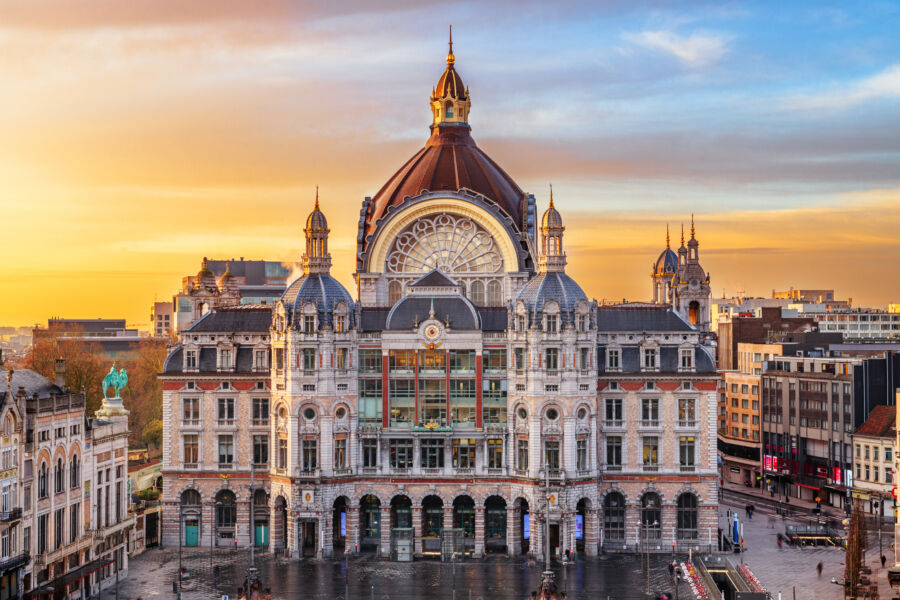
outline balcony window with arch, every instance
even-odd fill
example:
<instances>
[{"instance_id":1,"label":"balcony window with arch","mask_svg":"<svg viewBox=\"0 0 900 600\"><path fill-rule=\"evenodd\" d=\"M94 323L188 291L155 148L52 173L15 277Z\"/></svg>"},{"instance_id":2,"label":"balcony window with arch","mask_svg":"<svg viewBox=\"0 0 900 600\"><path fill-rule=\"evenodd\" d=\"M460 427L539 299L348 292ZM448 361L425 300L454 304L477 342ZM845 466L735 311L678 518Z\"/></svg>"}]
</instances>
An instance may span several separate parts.
<instances>
[{"instance_id":1,"label":"balcony window with arch","mask_svg":"<svg viewBox=\"0 0 900 600\"><path fill-rule=\"evenodd\" d=\"M78 455L74 454L71 459L70 464L70 488L73 489L80 487L80 460Z\"/></svg>"},{"instance_id":2,"label":"balcony window with arch","mask_svg":"<svg viewBox=\"0 0 900 600\"><path fill-rule=\"evenodd\" d=\"M38 498L42 499L48 497L48 467L46 462L42 462L39 469L38 476Z\"/></svg>"},{"instance_id":3,"label":"balcony window with arch","mask_svg":"<svg viewBox=\"0 0 900 600\"><path fill-rule=\"evenodd\" d=\"M698 538L698 505L696 495L689 493L682 493L677 500L677 536L679 540L694 540Z\"/></svg>"},{"instance_id":4,"label":"balcony window with arch","mask_svg":"<svg viewBox=\"0 0 900 600\"><path fill-rule=\"evenodd\" d=\"M624 541L625 537L625 501L623 496L617 492L611 492L604 498L603 509L603 516L604 538L609 541Z\"/></svg>"},{"instance_id":5,"label":"balcony window with arch","mask_svg":"<svg viewBox=\"0 0 900 600\"><path fill-rule=\"evenodd\" d=\"M56 494L62 493L65 489L64 484L64 462L62 457L57 458L57 463L55 473L55 486L54 486Z\"/></svg>"}]
</instances>

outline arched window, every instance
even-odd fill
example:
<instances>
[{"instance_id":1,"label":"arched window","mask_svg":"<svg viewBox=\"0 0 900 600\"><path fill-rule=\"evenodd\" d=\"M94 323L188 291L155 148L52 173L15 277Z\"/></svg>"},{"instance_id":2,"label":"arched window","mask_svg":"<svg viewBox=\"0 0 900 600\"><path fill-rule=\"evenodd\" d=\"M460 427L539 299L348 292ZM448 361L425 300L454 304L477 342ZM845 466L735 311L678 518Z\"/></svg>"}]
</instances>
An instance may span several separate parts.
<instances>
[{"instance_id":1,"label":"arched window","mask_svg":"<svg viewBox=\"0 0 900 600\"><path fill-rule=\"evenodd\" d=\"M235 496L233 492L229 490L222 490L216 497L216 527L219 528L229 529L234 528L236 520L236 507Z\"/></svg>"},{"instance_id":2,"label":"arched window","mask_svg":"<svg viewBox=\"0 0 900 600\"><path fill-rule=\"evenodd\" d=\"M690 493L682 493L677 500L677 535L678 539L687 540L693 540L698 538L698 514L697 499L695 495Z\"/></svg>"},{"instance_id":3,"label":"arched window","mask_svg":"<svg viewBox=\"0 0 900 600\"><path fill-rule=\"evenodd\" d=\"M201 497L198 491L192 489L188 489L181 493L181 502L182 506L187 507L199 507L201 504Z\"/></svg>"},{"instance_id":4,"label":"arched window","mask_svg":"<svg viewBox=\"0 0 900 600\"><path fill-rule=\"evenodd\" d=\"M688 311L689 322L693 325L697 325L699 317L699 311L700 307L698 301L690 301Z\"/></svg>"},{"instance_id":5,"label":"arched window","mask_svg":"<svg viewBox=\"0 0 900 600\"><path fill-rule=\"evenodd\" d=\"M502 293L500 281L492 280L487 284L487 306L500 306L502 303Z\"/></svg>"},{"instance_id":6,"label":"arched window","mask_svg":"<svg viewBox=\"0 0 900 600\"><path fill-rule=\"evenodd\" d=\"M64 462L62 457L58 457L55 475L55 493L58 494L64 492Z\"/></svg>"},{"instance_id":7,"label":"arched window","mask_svg":"<svg viewBox=\"0 0 900 600\"><path fill-rule=\"evenodd\" d=\"M483 281L473 281L470 287L470 300L477 306L485 306L485 287Z\"/></svg>"},{"instance_id":8,"label":"arched window","mask_svg":"<svg viewBox=\"0 0 900 600\"><path fill-rule=\"evenodd\" d=\"M661 536L661 501L659 495L650 491L642 496L641 505L641 540L658 540Z\"/></svg>"},{"instance_id":9,"label":"arched window","mask_svg":"<svg viewBox=\"0 0 900 600\"><path fill-rule=\"evenodd\" d=\"M625 538L625 502L623 496L617 492L610 492L604 500L603 511L603 516L604 536L606 540L615 541L623 541Z\"/></svg>"},{"instance_id":10,"label":"arched window","mask_svg":"<svg viewBox=\"0 0 900 600\"><path fill-rule=\"evenodd\" d=\"M38 498L46 498L48 495L48 467L46 462L42 462L39 470L38 485Z\"/></svg>"},{"instance_id":11,"label":"arched window","mask_svg":"<svg viewBox=\"0 0 900 600\"><path fill-rule=\"evenodd\" d=\"M399 301L402 295L402 287L400 282L396 281L390 281L388 288L388 303L392 306Z\"/></svg>"},{"instance_id":12,"label":"arched window","mask_svg":"<svg viewBox=\"0 0 900 600\"><path fill-rule=\"evenodd\" d=\"M73 489L80 487L80 462L79 458L77 454L73 454L70 463L70 488Z\"/></svg>"}]
</instances>

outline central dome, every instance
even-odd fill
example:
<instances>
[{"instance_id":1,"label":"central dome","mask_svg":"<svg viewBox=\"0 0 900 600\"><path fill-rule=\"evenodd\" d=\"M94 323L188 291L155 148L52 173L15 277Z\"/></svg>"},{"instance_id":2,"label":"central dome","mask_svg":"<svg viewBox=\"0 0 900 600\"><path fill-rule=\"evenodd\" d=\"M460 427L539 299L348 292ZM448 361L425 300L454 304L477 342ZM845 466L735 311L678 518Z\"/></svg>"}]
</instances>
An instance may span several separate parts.
<instances>
[{"instance_id":1,"label":"central dome","mask_svg":"<svg viewBox=\"0 0 900 600\"><path fill-rule=\"evenodd\" d=\"M513 221L520 231L526 230L522 217L527 211L527 197L511 177L477 146L470 134L468 116L471 100L455 67L451 41L450 53L447 58L447 66L430 98L433 114L430 136L425 145L396 172L371 200L365 219L365 236L372 234L377 227L377 222L387 211L389 207L401 205L407 196L414 197L425 191L442 191L455 192L463 188L476 192L501 208Z\"/></svg>"}]
</instances>

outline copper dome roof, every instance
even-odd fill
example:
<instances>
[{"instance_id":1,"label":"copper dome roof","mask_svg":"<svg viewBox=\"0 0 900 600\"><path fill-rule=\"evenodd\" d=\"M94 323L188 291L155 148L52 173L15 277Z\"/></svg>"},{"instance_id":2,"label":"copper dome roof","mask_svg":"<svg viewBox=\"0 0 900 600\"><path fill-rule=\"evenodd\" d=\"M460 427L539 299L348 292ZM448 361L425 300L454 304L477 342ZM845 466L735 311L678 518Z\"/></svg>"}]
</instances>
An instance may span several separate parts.
<instances>
[{"instance_id":1,"label":"copper dome roof","mask_svg":"<svg viewBox=\"0 0 900 600\"><path fill-rule=\"evenodd\" d=\"M465 87L460 76L456 71L453 65L449 64L436 85L433 96L435 98L444 98L449 97L460 100L465 100L467 96Z\"/></svg>"},{"instance_id":2,"label":"copper dome roof","mask_svg":"<svg viewBox=\"0 0 900 600\"><path fill-rule=\"evenodd\" d=\"M464 188L477 192L498 205L509 215L519 228L523 227L522 222L523 204L527 197L510 176L477 146L466 125L443 125L434 127L431 135L426 144L395 173L373 198L367 220L366 235L373 233L378 219L382 217L390 206L400 205L406 196L418 196L423 190L434 191L455 191Z\"/></svg>"}]
</instances>

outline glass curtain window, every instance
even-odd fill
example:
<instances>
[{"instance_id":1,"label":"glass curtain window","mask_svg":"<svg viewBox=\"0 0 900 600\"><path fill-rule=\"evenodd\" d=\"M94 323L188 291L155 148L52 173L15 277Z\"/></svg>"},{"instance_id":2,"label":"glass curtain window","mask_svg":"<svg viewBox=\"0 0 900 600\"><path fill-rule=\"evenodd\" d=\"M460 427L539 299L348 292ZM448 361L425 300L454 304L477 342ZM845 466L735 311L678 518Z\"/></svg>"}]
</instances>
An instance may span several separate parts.
<instances>
[{"instance_id":1,"label":"glass curtain window","mask_svg":"<svg viewBox=\"0 0 900 600\"><path fill-rule=\"evenodd\" d=\"M383 402L382 393L383 388L381 379L369 378L364 378L358 380L358 417L360 423L375 423L380 424L382 420L382 406Z\"/></svg>"},{"instance_id":2,"label":"glass curtain window","mask_svg":"<svg viewBox=\"0 0 900 600\"><path fill-rule=\"evenodd\" d=\"M482 400L483 422L491 424L505 424L507 421L507 409L508 385L506 379L484 379L482 383L483 388L482 393Z\"/></svg>"},{"instance_id":3,"label":"glass curtain window","mask_svg":"<svg viewBox=\"0 0 900 600\"><path fill-rule=\"evenodd\" d=\"M420 414L419 423L423 425L434 423L440 426L446 425L447 415L447 410L446 406L447 398L446 387L447 381L444 379L419 379L419 398Z\"/></svg>"},{"instance_id":4,"label":"glass curtain window","mask_svg":"<svg viewBox=\"0 0 900 600\"><path fill-rule=\"evenodd\" d=\"M475 379L451 379L450 385L451 424L454 426L474 427L476 423L476 409L477 405L476 390L476 383Z\"/></svg>"},{"instance_id":5,"label":"glass curtain window","mask_svg":"<svg viewBox=\"0 0 900 600\"><path fill-rule=\"evenodd\" d=\"M412 424L415 405L415 379L391 379L389 383L390 427L400 427L409 428Z\"/></svg>"}]
</instances>

